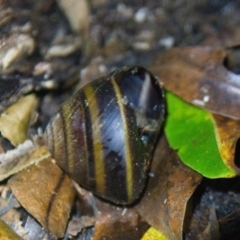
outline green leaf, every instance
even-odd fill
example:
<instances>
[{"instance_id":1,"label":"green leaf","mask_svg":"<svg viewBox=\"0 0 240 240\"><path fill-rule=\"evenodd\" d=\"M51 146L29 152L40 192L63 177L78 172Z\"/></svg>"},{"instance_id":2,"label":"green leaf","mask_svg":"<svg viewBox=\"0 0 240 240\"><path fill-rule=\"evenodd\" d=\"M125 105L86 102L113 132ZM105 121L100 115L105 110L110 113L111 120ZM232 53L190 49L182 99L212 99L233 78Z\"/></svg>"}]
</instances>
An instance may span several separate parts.
<instances>
[{"instance_id":1,"label":"green leaf","mask_svg":"<svg viewBox=\"0 0 240 240\"><path fill-rule=\"evenodd\" d=\"M209 178L232 177L236 176L235 171L224 164L219 151L216 138L213 120L211 113L207 111L194 106L182 100L171 92L166 92L167 106L167 117L165 127L165 132L171 147L176 150L179 156L184 163L204 176Z\"/></svg>"}]
</instances>

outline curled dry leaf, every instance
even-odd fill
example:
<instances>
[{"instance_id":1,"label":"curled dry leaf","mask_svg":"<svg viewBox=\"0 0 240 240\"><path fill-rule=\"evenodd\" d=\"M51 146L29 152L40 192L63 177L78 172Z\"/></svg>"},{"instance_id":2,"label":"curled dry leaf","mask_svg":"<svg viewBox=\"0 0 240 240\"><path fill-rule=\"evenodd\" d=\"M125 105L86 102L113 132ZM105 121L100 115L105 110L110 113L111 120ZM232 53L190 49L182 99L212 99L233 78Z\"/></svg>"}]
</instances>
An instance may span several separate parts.
<instances>
[{"instance_id":1,"label":"curled dry leaf","mask_svg":"<svg viewBox=\"0 0 240 240\"><path fill-rule=\"evenodd\" d=\"M81 187L75 182L73 180L73 183L77 193L77 207L79 212L81 212L81 215L84 216L95 216L97 211L97 209L94 195L90 191L85 189Z\"/></svg>"},{"instance_id":2,"label":"curled dry leaf","mask_svg":"<svg viewBox=\"0 0 240 240\"><path fill-rule=\"evenodd\" d=\"M9 184L14 194L23 207L40 222L47 232L51 232L57 238L63 237L65 232L66 226L75 196L75 191L71 179L61 171L59 167L49 159L41 162L37 165L33 165L19 173L10 180Z\"/></svg>"},{"instance_id":3,"label":"curled dry leaf","mask_svg":"<svg viewBox=\"0 0 240 240\"><path fill-rule=\"evenodd\" d=\"M37 147L33 145L32 141L28 140L27 139L24 143L19 145L16 149L8 151L7 153L0 154L0 181L1 181L14 174L18 172L28 166L34 163L37 163L41 161L50 157L50 154L47 149L46 146Z\"/></svg>"},{"instance_id":4,"label":"curled dry leaf","mask_svg":"<svg viewBox=\"0 0 240 240\"><path fill-rule=\"evenodd\" d=\"M94 226L95 222L95 217L87 216L83 216L80 218L75 218L75 217L70 221L68 225L67 232L70 235L75 236L79 233L85 228L89 227Z\"/></svg>"},{"instance_id":5,"label":"curled dry leaf","mask_svg":"<svg viewBox=\"0 0 240 240\"><path fill-rule=\"evenodd\" d=\"M154 74L160 77L160 79L164 84L166 88L185 100L186 101L207 109L215 113L237 119L240 119L240 113L239 109L240 101L240 75L228 69L233 69L231 57L236 49L226 50L228 49L217 49L210 47L186 47L184 48L174 48L158 56L149 67ZM224 64L228 60L230 61L225 68ZM237 65L236 60L233 64ZM240 62L238 57L238 62Z\"/></svg>"},{"instance_id":6,"label":"curled dry leaf","mask_svg":"<svg viewBox=\"0 0 240 240\"><path fill-rule=\"evenodd\" d=\"M2 135L6 138L15 146L16 146L24 142L27 138L29 125L35 109L37 105L38 101L35 95L31 94L21 98L18 101L3 112L0 117L0 130Z\"/></svg>"},{"instance_id":7,"label":"curled dry leaf","mask_svg":"<svg viewBox=\"0 0 240 240\"><path fill-rule=\"evenodd\" d=\"M22 238L13 231L4 221L0 220L0 239L3 240L22 240Z\"/></svg>"},{"instance_id":8,"label":"curled dry leaf","mask_svg":"<svg viewBox=\"0 0 240 240\"><path fill-rule=\"evenodd\" d=\"M237 172L238 175L240 175L239 161L240 160L236 159L238 163L238 167L235 163L235 151L239 151L235 148L237 147L237 142L240 137L240 121L238 120L231 119L221 116L214 114L212 114L213 120L215 124L215 131L217 139L218 148L222 158L226 165L233 169Z\"/></svg>"},{"instance_id":9,"label":"curled dry leaf","mask_svg":"<svg viewBox=\"0 0 240 240\"><path fill-rule=\"evenodd\" d=\"M81 214L79 218L73 217L68 224L67 233L68 234L72 236L76 236L78 233L82 232L83 229L89 227L94 226L96 219L95 214L93 214L97 211L96 208L95 198L93 194L89 191L81 187L76 183L73 180L73 183L75 187L77 195L77 199L76 204L78 210Z\"/></svg>"},{"instance_id":10,"label":"curled dry leaf","mask_svg":"<svg viewBox=\"0 0 240 240\"><path fill-rule=\"evenodd\" d=\"M149 226L144 220L137 212L134 208L126 208L118 207L108 204L96 199L98 211L96 217L96 222L94 227L94 231L93 240L112 239L123 239L123 235L125 239L131 240L140 239L142 237L149 227Z\"/></svg>"},{"instance_id":11,"label":"curled dry leaf","mask_svg":"<svg viewBox=\"0 0 240 240\"><path fill-rule=\"evenodd\" d=\"M149 224L162 233L170 240L173 239L181 239L182 237L183 226L187 202L202 179L201 175L197 173L182 163L175 152L169 146L165 137L162 137L157 146L151 168L150 178L144 195L140 202L136 207L136 208L139 213Z\"/></svg>"}]
</instances>

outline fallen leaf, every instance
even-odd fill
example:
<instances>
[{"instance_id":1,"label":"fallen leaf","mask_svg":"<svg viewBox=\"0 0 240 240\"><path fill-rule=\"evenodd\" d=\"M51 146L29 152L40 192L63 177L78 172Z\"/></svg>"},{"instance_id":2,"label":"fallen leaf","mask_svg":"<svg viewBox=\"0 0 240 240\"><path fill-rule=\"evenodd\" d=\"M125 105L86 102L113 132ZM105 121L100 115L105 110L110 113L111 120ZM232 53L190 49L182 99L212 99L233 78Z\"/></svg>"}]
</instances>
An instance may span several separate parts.
<instances>
[{"instance_id":1,"label":"fallen leaf","mask_svg":"<svg viewBox=\"0 0 240 240\"><path fill-rule=\"evenodd\" d=\"M114 206L96 199L98 211L96 217L96 222L94 227L94 231L93 240L112 239L126 239L130 240L141 239L141 238L149 227L149 225L145 222L143 218L142 219L134 208L127 208Z\"/></svg>"},{"instance_id":2,"label":"fallen leaf","mask_svg":"<svg viewBox=\"0 0 240 240\"><path fill-rule=\"evenodd\" d=\"M38 102L36 96L32 94L21 98L15 103L4 111L1 115L0 118L0 131L2 135L3 136L7 139L15 146L16 146L24 142L27 138L30 121L32 117L33 111L34 111L36 107Z\"/></svg>"},{"instance_id":3,"label":"fallen leaf","mask_svg":"<svg viewBox=\"0 0 240 240\"><path fill-rule=\"evenodd\" d=\"M37 165L33 165L14 176L8 183L17 199L26 210L40 222L47 232L51 232L55 237L59 238L64 236L65 231L75 195L75 191L71 179L66 175L62 171L55 163L52 163L49 159L41 162Z\"/></svg>"},{"instance_id":4,"label":"fallen leaf","mask_svg":"<svg viewBox=\"0 0 240 240\"><path fill-rule=\"evenodd\" d=\"M216 134L212 114L205 110L192 105L182 100L178 97L168 91L166 94L167 102L167 111L168 113L164 130L171 147L176 150L178 155L185 164L200 173L204 176L209 178L232 177L236 176L236 168L230 168L235 163L225 163L220 154L216 138Z\"/></svg>"},{"instance_id":5,"label":"fallen leaf","mask_svg":"<svg viewBox=\"0 0 240 240\"><path fill-rule=\"evenodd\" d=\"M25 168L34 163L37 163L41 161L50 157L50 154L47 149L45 145L40 147L34 146L33 142L27 139L24 143L19 145L16 149L8 151L8 152L0 154L0 181L1 181L18 172Z\"/></svg>"},{"instance_id":6,"label":"fallen leaf","mask_svg":"<svg viewBox=\"0 0 240 240\"><path fill-rule=\"evenodd\" d=\"M174 93L186 101L207 109L215 113L240 120L240 113L239 109L240 101L240 75L230 70L234 67L229 67L230 71L224 64L227 60L231 58L232 52L236 51L234 48L230 49L226 49L220 48L216 49L211 47L198 47L174 48L158 56L152 63L149 68L154 74L158 76L168 90Z\"/></svg>"},{"instance_id":7,"label":"fallen leaf","mask_svg":"<svg viewBox=\"0 0 240 240\"><path fill-rule=\"evenodd\" d=\"M69 222L67 230L67 233L72 236L77 236L78 232L79 233L85 228L89 227L94 226L95 222L95 217L85 216L83 216L79 218L74 217L70 222Z\"/></svg>"},{"instance_id":8,"label":"fallen leaf","mask_svg":"<svg viewBox=\"0 0 240 240\"><path fill-rule=\"evenodd\" d=\"M240 137L240 121L213 114L213 118L215 125L215 132L217 140L218 147L222 158L226 165L230 167L236 171L239 176L240 174L239 164L238 167L235 162L235 154L236 149L237 145L237 142ZM239 163L239 162L238 158L236 161Z\"/></svg>"},{"instance_id":9,"label":"fallen leaf","mask_svg":"<svg viewBox=\"0 0 240 240\"><path fill-rule=\"evenodd\" d=\"M73 183L77 193L77 199L76 204L79 212L81 212L81 215L84 216L95 216L95 214L97 210L95 199L95 198L92 192L89 190L83 188L75 182L73 180Z\"/></svg>"},{"instance_id":10,"label":"fallen leaf","mask_svg":"<svg viewBox=\"0 0 240 240\"><path fill-rule=\"evenodd\" d=\"M199 183L201 182L202 177L197 173L182 163L179 159L175 151L170 148L165 137L162 137L157 145L151 168L151 172L147 187L142 199L140 201L135 207L139 213L144 219L148 223L167 238L168 240L174 239L174 240L182 238L183 225L184 221L186 206L189 199Z\"/></svg>"},{"instance_id":11,"label":"fallen leaf","mask_svg":"<svg viewBox=\"0 0 240 240\"><path fill-rule=\"evenodd\" d=\"M3 240L22 240L22 238L15 233L6 223L1 220L0 221L0 239Z\"/></svg>"}]
</instances>

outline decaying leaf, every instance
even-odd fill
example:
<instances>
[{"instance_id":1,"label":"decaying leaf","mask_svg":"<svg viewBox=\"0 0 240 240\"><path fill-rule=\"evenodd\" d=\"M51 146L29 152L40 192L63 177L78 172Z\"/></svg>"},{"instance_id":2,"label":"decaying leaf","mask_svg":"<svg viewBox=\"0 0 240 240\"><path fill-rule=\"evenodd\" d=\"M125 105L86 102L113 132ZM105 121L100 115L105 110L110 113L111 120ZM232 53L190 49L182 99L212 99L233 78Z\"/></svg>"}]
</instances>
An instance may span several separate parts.
<instances>
[{"instance_id":1,"label":"decaying leaf","mask_svg":"<svg viewBox=\"0 0 240 240\"><path fill-rule=\"evenodd\" d=\"M24 208L41 223L47 232L51 232L57 238L63 237L68 219L72 206L75 195L75 190L69 177L63 173L61 169L54 163L52 163L50 159L41 162L37 165L33 165L26 169L25 169L12 178L9 184L14 194Z\"/></svg>"},{"instance_id":2,"label":"decaying leaf","mask_svg":"<svg viewBox=\"0 0 240 240\"><path fill-rule=\"evenodd\" d=\"M18 101L3 112L0 117L0 131L2 135L6 138L15 146L16 146L24 142L27 138L28 130L31 119L38 102L36 96L33 94L20 98Z\"/></svg>"},{"instance_id":3,"label":"decaying leaf","mask_svg":"<svg viewBox=\"0 0 240 240\"><path fill-rule=\"evenodd\" d=\"M22 240L22 238L15 233L6 223L1 220L0 221L0 239L3 240Z\"/></svg>"},{"instance_id":4,"label":"decaying leaf","mask_svg":"<svg viewBox=\"0 0 240 240\"><path fill-rule=\"evenodd\" d=\"M73 182L74 185L78 196L76 203L78 211L81 213L80 217L76 218L77 217L73 217L68 224L67 233L68 234L72 236L76 236L78 233L82 232L83 229L89 227L94 226L96 221L96 217L94 213L97 211L96 208L95 198L93 194L89 191L85 189L80 187L77 183Z\"/></svg>"},{"instance_id":5,"label":"decaying leaf","mask_svg":"<svg viewBox=\"0 0 240 240\"><path fill-rule=\"evenodd\" d=\"M95 197L92 193L92 192L79 186L76 182L73 181L73 183L77 193L77 205L78 209L82 216L95 216L97 211Z\"/></svg>"},{"instance_id":6,"label":"decaying leaf","mask_svg":"<svg viewBox=\"0 0 240 240\"><path fill-rule=\"evenodd\" d=\"M236 166L234 160L235 162L235 154L236 146L237 142L240 137L240 121L238 120L231 119L221 116L214 114L212 115L215 123L215 129L217 140L218 145L220 153L225 164L229 166L234 169L240 175L240 171L239 166ZM238 158L237 161L239 162Z\"/></svg>"},{"instance_id":7,"label":"decaying leaf","mask_svg":"<svg viewBox=\"0 0 240 240\"><path fill-rule=\"evenodd\" d=\"M76 236L79 233L85 228L89 227L94 226L95 222L95 217L87 216L83 216L80 218L75 218L75 217L69 222L67 230L67 233L72 236Z\"/></svg>"},{"instance_id":8,"label":"decaying leaf","mask_svg":"<svg viewBox=\"0 0 240 240\"><path fill-rule=\"evenodd\" d=\"M157 75L164 84L167 89L176 94L186 101L205 108L218 114L237 119L240 119L240 113L239 109L240 101L240 76L234 72L227 69L224 64L230 57L236 49L222 49L224 48L217 49L210 47L198 47L174 48L157 57L150 66L150 70L156 75Z\"/></svg>"},{"instance_id":9,"label":"decaying leaf","mask_svg":"<svg viewBox=\"0 0 240 240\"><path fill-rule=\"evenodd\" d=\"M183 162L203 175L210 178L228 177L232 177L236 176L236 167L230 168L234 165L233 158L231 163L223 160L220 154L216 138L216 133L212 116L210 112L192 105L184 101L175 95L169 92L166 93L167 101L167 108L168 114L165 126L165 132L171 147L175 149Z\"/></svg>"},{"instance_id":10,"label":"decaying leaf","mask_svg":"<svg viewBox=\"0 0 240 240\"><path fill-rule=\"evenodd\" d=\"M50 154L45 146L38 147L34 146L33 142L27 139L24 143L19 145L16 149L8 151L8 152L0 154L0 181L1 181L18 172L28 166L34 163L37 163L41 161L50 157Z\"/></svg>"},{"instance_id":11,"label":"decaying leaf","mask_svg":"<svg viewBox=\"0 0 240 240\"><path fill-rule=\"evenodd\" d=\"M108 204L96 199L98 211L96 217L96 222L94 227L94 231L93 240L112 239L123 239L123 235L125 239L131 240L140 239L142 237L149 227L149 225L144 221L144 217L142 219L134 208L123 208L115 206Z\"/></svg>"},{"instance_id":12,"label":"decaying leaf","mask_svg":"<svg viewBox=\"0 0 240 240\"><path fill-rule=\"evenodd\" d=\"M179 159L176 153L171 149L170 149L165 137L162 137L156 148L151 168L151 172L147 187L143 197L138 205L136 205L136 209L147 222L170 240L173 239L181 239L182 235L185 212L187 203L192 194L200 182L202 177L197 173L183 164Z\"/></svg>"}]
</instances>

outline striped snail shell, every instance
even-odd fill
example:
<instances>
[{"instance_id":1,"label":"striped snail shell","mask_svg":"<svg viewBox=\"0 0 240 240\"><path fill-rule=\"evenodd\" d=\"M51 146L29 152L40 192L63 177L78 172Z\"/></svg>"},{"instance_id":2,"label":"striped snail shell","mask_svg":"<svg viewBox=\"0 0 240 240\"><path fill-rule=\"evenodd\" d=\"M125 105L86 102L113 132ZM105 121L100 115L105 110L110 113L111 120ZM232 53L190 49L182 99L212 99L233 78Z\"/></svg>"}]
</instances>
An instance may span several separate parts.
<instances>
[{"instance_id":1,"label":"striped snail shell","mask_svg":"<svg viewBox=\"0 0 240 240\"><path fill-rule=\"evenodd\" d=\"M81 89L66 101L61 107L59 111L51 120L46 129L45 134L46 145L59 166L75 181L85 188L89 189L95 194L105 199L118 204L128 204L132 203L139 197L143 190L148 172L153 148L155 143L163 121L165 106L164 95L163 90L161 85L151 73L142 67L124 67L92 82Z\"/></svg>"}]
</instances>

